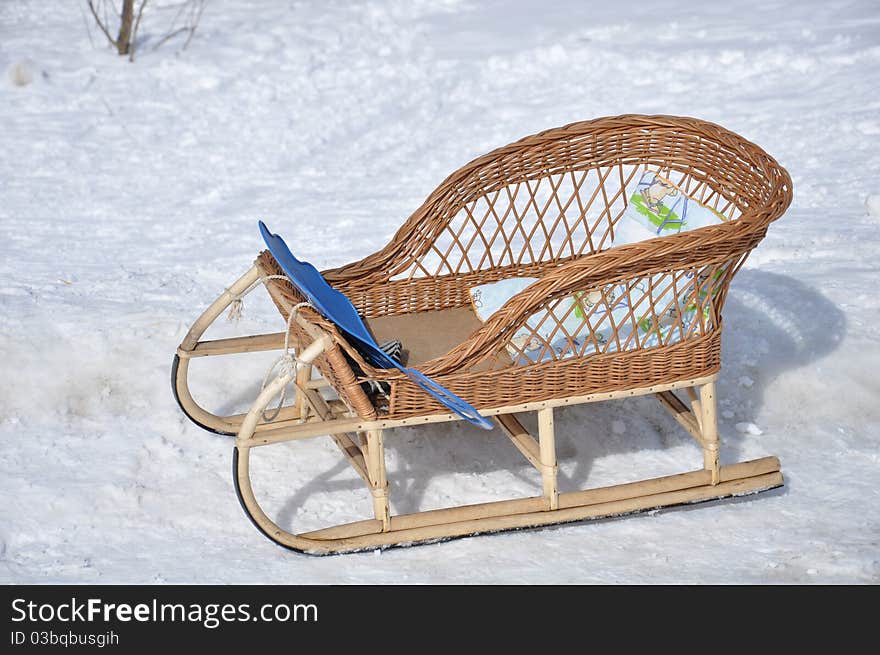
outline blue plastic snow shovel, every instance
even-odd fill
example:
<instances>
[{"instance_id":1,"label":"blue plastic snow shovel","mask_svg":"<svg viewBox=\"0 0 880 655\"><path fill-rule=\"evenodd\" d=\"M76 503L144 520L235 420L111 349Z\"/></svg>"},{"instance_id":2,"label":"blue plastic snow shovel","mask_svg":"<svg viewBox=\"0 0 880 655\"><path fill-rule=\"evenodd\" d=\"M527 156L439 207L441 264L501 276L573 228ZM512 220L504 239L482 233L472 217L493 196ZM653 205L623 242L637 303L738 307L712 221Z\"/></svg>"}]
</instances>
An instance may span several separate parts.
<instances>
[{"instance_id":1,"label":"blue plastic snow shovel","mask_svg":"<svg viewBox=\"0 0 880 655\"><path fill-rule=\"evenodd\" d=\"M372 336L351 302L344 294L330 286L317 269L310 263L296 259L280 235L271 233L261 220L259 225L262 236L269 250L291 282L308 301L326 318L331 321L347 335L353 339L355 345L373 366L385 369L396 368L408 376L410 380L461 418L484 429L492 429L492 423L478 413L474 407L439 384L416 370L402 366L383 351Z\"/></svg>"}]
</instances>

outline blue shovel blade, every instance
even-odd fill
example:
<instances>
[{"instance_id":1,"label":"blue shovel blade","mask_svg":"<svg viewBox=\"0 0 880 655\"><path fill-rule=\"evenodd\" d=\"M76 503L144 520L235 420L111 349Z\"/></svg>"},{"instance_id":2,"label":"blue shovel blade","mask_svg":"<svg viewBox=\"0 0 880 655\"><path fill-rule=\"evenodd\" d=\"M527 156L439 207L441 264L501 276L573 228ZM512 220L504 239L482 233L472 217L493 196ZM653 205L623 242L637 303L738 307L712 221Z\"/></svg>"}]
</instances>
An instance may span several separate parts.
<instances>
[{"instance_id":1,"label":"blue shovel blade","mask_svg":"<svg viewBox=\"0 0 880 655\"><path fill-rule=\"evenodd\" d=\"M260 220L259 227L266 245L289 279L302 295L323 315L349 334L365 344L370 351L375 343L367 328L363 323L355 308L346 296L329 285L317 269L312 264L297 259L289 249L285 242L279 235L271 233L264 223ZM384 356L384 352L375 345L376 350Z\"/></svg>"},{"instance_id":2,"label":"blue shovel blade","mask_svg":"<svg viewBox=\"0 0 880 655\"><path fill-rule=\"evenodd\" d=\"M310 263L296 259L280 235L271 233L261 220L259 225L262 236L269 250L291 282L304 297L326 318L334 323L345 333L354 340L371 363L380 368L397 368L406 374L410 380L461 418L484 429L492 429L492 423L480 415L474 407L439 384L418 371L404 367L385 353L375 341L350 300L342 293L330 286L316 268Z\"/></svg>"}]
</instances>

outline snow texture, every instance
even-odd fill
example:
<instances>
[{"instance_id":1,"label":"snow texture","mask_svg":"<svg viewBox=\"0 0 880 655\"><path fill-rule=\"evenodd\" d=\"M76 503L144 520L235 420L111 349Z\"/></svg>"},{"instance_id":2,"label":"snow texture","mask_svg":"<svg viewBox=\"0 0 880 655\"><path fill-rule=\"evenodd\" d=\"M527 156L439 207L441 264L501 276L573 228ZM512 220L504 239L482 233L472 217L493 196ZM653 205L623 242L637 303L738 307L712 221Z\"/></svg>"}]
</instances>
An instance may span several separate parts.
<instances>
[{"instance_id":1,"label":"snow texture","mask_svg":"<svg viewBox=\"0 0 880 655\"><path fill-rule=\"evenodd\" d=\"M83 18L81 3L0 2L0 368L0 582L403 583L879 582L880 578L880 384L877 173L880 167L880 8L875 1L681 3L663 0L615 3L379 0L361 3L211 1L187 51L172 41L153 49L175 3L151 2L142 25L142 53L133 65L112 52ZM262 538L242 515L231 488L231 439L207 434L185 420L168 388L172 354L196 315L248 266L261 248L257 218L284 235L297 253L321 268L343 264L378 248L446 175L477 155L531 133L577 120L629 112L691 115L717 122L759 144L791 171L796 199L734 280L727 305L719 391L724 462L779 455L787 486L757 497L598 522L467 539L382 553L316 558L289 553ZM394 513L538 494L538 475L503 436L460 425L395 430L386 439ZM562 491L698 469L702 460L694 443L650 397L559 410L557 420ZM256 450L253 467L257 495L282 526L301 530L370 516L370 496L327 438ZM193 365L193 385L201 402L228 413L246 409L273 354ZM281 330L280 318L261 290L248 297L242 324L218 326L208 337Z\"/></svg>"}]
</instances>

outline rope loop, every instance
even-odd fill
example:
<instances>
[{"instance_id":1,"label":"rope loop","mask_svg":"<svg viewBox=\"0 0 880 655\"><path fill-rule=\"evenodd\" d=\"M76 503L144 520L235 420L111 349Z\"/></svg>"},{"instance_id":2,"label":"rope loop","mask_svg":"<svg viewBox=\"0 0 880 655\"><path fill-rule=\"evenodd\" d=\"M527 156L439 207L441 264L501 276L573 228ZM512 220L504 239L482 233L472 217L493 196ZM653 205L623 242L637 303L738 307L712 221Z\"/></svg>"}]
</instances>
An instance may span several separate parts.
<instances>
[{"instance_id":1,"label":"rope loop","mask_svg":"<svg viewBox=\"0 0 880 655\"><path fill-rule=\"evenodd\" d=\"M242 318L244 306L243 301L244 297L260 284L265 284L267 280L278 279L288 280L286 275L274 275L262 276L255 281L239 294L233 294L228 287L224 291L232 297L227 315L227 321L232 322L237 322Z\"/></svg>"},{"instance_id":2,"label":"rope loop","mask_svg":"<svg viewBox=\"0 0 880 655\"><path fill-rule=\"evenodd\" d=\"M305 301L293 306L288 316L283 353L271 364L264 377L261 387L261 391L265 388L272 376L273 371L277 368L278 372L275 379L290 375L290 380L281 388L277 405L270 415L264 410L262 412L262 418L267 423L275 420L279 414L285 400L287 387L291 381L295 381L300 362L292 352L289 341L293 320L300 308L307 306L312 307L311 302Z\"/></svg>"},{"instance_id":3,"label":"rope loop","mask_svg":"<svg viewBox=\"0 0 880 655\"><path fill-rule=\"evenodd\" d=\"M268 413L265 409L261 412L263 420L268 423L276 419L281 411L286 395L287 387L291 381L295 381L300 363L290 347L290 336L293 320L300 308L306 306L313 307L310 302L304 301L293 306L288 317L285 335L283 352L271 365L265 375L261 385L261 392L266 386L272 377L273 372L278 369L275 379L290 375L290 380L281 389L275 409ZM243 298L258 286L274 279L288 280L287 275L273 274L274 275L261 276L240 293L234 295L228 287L225 292L232 297L226 319L231 322L236 322L241 319L243 312Z\"/></svg>"}]
</instances>

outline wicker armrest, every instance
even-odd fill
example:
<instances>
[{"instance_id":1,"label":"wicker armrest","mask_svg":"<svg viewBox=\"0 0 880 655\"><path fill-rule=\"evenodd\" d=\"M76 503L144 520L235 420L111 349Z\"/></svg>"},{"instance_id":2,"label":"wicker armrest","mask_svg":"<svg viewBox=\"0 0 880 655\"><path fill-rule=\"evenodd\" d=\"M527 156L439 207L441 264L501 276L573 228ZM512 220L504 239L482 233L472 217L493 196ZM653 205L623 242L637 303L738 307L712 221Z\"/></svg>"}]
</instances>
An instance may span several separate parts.
<instances>
[{"instance_id":1,"label":"wicker armrest","mask_svg":"<svg viewBox=\"0 0 880 655\"><path fill-rule=\"evenodd\" d=\"M684 277L709 276L713 278L713 312L718 313L731 278L750 249L760 241L764 231L756 232L734 222L617 247L571 261L548 271L537 281L511 298L497 311L468 339L443 356L426 363L423 369L427 374L436 375L467 369L493 358L510 344L513 336L525 326L530 318L538 312L551 310L556 301L579 294L588 294L593 290L600 290L610 285L624 285L665 275L681 288ZM641 316L649 306L643 303L638 310Z\"/></svg>"},{"instance_id":2,"label":"wicker armrest","mask_svg":"<svg viewBox=\"0 0 880 655\"><path fill-rule=\"evenodd\" d=\"M347 287L365 280L368 284L387 281L387 274L383 271L381 262L377 262L373 254L362 259L351 262L336 268L320 271L325 279L336 288L343 290Z\"/></svg>"}]
</instances>

